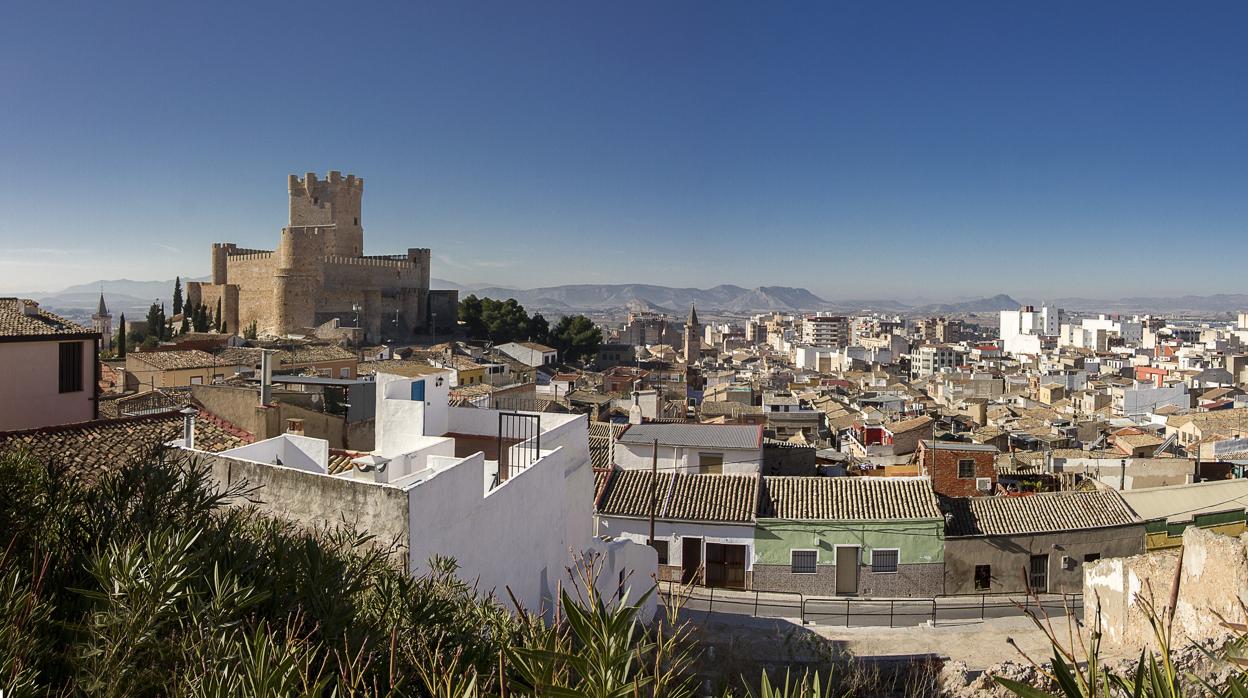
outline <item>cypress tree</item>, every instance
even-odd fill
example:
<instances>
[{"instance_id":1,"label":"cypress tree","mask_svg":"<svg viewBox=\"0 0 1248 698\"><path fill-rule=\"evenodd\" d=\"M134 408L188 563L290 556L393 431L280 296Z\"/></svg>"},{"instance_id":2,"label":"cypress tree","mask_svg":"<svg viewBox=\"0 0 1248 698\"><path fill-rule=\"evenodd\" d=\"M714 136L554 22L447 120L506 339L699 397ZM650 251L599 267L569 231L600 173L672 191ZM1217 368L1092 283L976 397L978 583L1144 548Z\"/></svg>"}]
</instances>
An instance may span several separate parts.
<instances>
[{"instance_id":1,"label":"cypress tree","mask_svg":"<svg viewBox=\"0 0 1248 698\"><path fill-rule=\"evenodd\" d=\"M124 358L126 355L127 347L126 324L125 314L121 312L117 342L117 354L119 358Z\"/></svg>"},{"instance_id":2,"label":"cypress tree","mask_svg":"<svg viewBox=\"0 0 1248 698\"><path fill-rule=\"evenodd\" d=\"M183 313L184 307L182 288L180 281L180 276L175 277L175 284L173 294L173 300L172 311L175 316Z\"/></svg>"}]
</instances>

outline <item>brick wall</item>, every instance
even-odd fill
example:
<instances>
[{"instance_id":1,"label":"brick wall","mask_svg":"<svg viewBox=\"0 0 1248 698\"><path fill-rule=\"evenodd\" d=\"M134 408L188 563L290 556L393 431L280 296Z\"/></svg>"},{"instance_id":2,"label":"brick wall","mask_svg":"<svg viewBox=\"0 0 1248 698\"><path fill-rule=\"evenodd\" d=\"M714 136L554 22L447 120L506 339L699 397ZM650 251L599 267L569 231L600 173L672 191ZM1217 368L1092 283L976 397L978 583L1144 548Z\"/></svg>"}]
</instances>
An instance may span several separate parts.
<instances>
[{"instance_id":1,"label":"brick wall","mask_svg":"<svg viewBox=\"0 0 1248 698\"><path fill-rule=\"evenodd\" d=\"M921 471L932 479L933 487L938 494L953 497L979 496L991 493L976 489L976 478L991 478L994 490L996 485L995 458L996 454L990 451L960 451L943 448L931 449L921 448L918 454L918 459ZM962 459L975 461L974 477L966 478L959 477L959 463Z\"/></svg>"}]
</instances>

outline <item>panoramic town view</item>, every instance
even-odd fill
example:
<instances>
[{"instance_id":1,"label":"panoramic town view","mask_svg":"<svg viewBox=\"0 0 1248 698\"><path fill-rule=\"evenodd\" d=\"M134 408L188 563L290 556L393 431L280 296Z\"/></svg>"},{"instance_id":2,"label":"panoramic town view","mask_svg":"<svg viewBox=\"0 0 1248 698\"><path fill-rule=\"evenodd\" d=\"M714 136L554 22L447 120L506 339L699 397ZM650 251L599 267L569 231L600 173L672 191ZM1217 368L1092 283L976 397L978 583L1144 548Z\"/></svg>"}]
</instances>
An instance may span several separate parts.
<instances>
[{"instance_id":1,"label":"panoramic town view","mask_svg":"<svg viewBox=\"0 0 1248 698\"><path fill-rule=\"evenodd\" d=\"M0 28L0 640L0 696L509 696L819 698L826 696L1248 696L1248 49L1245 4L693 3L13 4Z\"/></svg>"}]
</instances>

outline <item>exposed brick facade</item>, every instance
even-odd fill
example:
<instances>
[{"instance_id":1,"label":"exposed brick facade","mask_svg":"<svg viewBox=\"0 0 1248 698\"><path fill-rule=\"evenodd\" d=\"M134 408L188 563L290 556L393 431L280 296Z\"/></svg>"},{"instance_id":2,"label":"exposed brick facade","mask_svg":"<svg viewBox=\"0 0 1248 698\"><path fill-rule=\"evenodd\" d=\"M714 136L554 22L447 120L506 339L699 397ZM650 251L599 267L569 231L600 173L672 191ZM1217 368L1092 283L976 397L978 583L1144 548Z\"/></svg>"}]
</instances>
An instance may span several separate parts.
<instances>
[{"instance_id":1,"label":"exposed brick facade","mask_svg":"<svg viewBox=\"0 0 1248 698\"><path fill-rule=\"evenodd\" d=\"M933 449L930 442L922 442L916 455L920 473L931 478L934 492L947 497L967 497L991 494L995 490L997 478L995 468L996 448L959 448L957 443L941 442ZM990 478L991 486L987 491L977 488L977 478ZM965 471L959 464L964 461L972 461L973 474Z\"/></svg>"}]
</instances>

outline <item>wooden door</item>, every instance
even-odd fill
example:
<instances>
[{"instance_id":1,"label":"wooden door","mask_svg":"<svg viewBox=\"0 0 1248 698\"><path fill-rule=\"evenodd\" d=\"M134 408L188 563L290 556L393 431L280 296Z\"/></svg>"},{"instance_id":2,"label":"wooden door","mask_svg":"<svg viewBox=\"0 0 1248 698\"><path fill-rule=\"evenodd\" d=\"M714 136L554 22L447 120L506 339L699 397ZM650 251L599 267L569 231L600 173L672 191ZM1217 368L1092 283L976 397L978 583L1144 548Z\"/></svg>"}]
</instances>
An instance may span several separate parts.
<instances>
[{"instance_id":1,"label":"wooden door","mask_svg":"<svg viewBox=\"0 0 1248 698\"><path fill-rule=\"evenodd\" d=\"M853 595L858 593L859 557L859 548L855 546L838 546L836 550L835 563L835 587L837 595Z\"/></svg>"},{"instance_id":2,"label":"wooden door","mask_svg":"<svg viewBox=\"0 0 1248 698\"><path fill-rule=\"evenodd\" d=\"M681 582L686 584L696 581L700 581L700 569L702 565L702 539L698 537L682 537L682 558L681 562L682 572Z\"/></svg>"}]
</instances>

